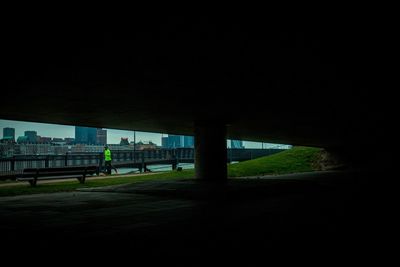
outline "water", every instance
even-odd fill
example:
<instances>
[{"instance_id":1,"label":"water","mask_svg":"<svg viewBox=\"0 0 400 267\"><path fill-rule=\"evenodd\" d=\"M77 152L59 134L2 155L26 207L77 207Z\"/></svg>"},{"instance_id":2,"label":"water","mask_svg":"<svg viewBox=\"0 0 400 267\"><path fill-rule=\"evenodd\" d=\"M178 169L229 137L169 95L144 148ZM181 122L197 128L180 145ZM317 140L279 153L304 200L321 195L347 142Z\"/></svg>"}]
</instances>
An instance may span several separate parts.
<instances>
[{"instance_id":1,"label":"water","mask_svg":"<svg viewBox=\"0 0 400 267\"><path fill-rule=\"evenodd\" d=\"M146 167L153 172L171 171L172 170L172 166L170 164L168 165L150 165ZM137 168L117 168L119 174L135 173L139 173L139 169ZM194 164L192 163L181 163L176 166L181 167L183 168L181 169L194 169Z\"/></svg>"}]
</instances>

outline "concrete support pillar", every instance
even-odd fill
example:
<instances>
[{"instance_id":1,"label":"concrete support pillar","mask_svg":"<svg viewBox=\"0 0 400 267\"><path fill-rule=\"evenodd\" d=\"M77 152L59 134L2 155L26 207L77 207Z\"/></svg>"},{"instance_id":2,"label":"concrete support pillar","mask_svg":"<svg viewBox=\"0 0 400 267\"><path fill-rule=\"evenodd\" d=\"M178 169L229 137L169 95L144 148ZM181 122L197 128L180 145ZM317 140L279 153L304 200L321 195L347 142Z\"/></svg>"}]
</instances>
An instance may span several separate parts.
<instances>
[{"instance_id":1,"label":"concrete support pillar","mask_svg":"<svg viewBox=\"0 0 400 267\"><path fill-rule=\"evenodd\" d=\"M224 124L214 123L197 123L195 126L195 170L197 179L208 180L227 180L227 157L226 134L226 127Z\"/></svg>"}]
</instances>

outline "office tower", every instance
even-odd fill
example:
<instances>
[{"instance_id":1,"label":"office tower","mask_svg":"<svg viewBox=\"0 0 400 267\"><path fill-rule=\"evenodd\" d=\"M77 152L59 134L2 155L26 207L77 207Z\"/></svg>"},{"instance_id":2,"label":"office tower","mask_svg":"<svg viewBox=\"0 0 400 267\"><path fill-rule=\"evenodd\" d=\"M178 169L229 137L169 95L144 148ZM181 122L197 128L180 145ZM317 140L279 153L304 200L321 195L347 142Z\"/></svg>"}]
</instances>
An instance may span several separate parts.
<instances>
[{"instance_id":1,"label":"office tower","mask_svg":"<svg viewBox=\"0 0 400 267\"><path fill-rule=\"evenodd\" d=\"M93 145L97 143L97 130L96 128L86 127L76 126L75 129L75 140L76 144L88 144Z\"/></svg>"},{"instance_id":2,"label":"office tower","mask_svg":"<svg viewBox=\"0 0 400 267\"><path fill-rule=\"evenodd\" d=\"M10 138L11 136L12 141L15 141L15 128L5 127L7 128L3 128L3 138L7 138L5 137Z\"/></svg>"},{"instance_id":3,"label":"office tower","mask_svg":"<svg viewBox=\"0 0 400 267\"><path fill-rule=\"evenodd\" d=\"M24 136L28 137L27 138L27 141L30 143L36 143L37 141L37 132L35 131L26 131L24 132Z\"/></svg>"},{"instance_id":4,"label":"office tower","mask_svg":"<svg viewBox=\"0 0 400 267\"><path fill-rule=\"evenodd\" d=\"M97 129L96 140L96 144L101 145L106 145L107 143L107 130L99 128Z\"/></svg>"}]
</instances>

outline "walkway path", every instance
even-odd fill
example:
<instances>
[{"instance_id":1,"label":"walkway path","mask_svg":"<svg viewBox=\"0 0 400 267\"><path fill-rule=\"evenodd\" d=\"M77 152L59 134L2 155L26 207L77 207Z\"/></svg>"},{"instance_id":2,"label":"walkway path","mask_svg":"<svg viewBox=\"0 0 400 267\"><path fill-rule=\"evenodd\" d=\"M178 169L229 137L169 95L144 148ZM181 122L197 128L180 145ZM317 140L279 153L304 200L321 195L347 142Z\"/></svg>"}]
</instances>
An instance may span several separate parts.
<instances>
[{"instance_id":1,"label":"walkway path","mask_svg":"<svg viewBox=\"0 0 400 267\"><path fill-rule=\"evenodd\" d=\"M86 179L93 180L103 179L116 178L131 176L135 176L150 175L156 174L156 172L150 172L152 173L148 173L122 174L102 175L98 176L94 175L95 176L87 176ZM39 181L41 185L42 184L51 183L56 183L68 181L76 181L78 182L76 178L69 178L65 179L59 179L43 180ZM17 186L19 186L23 184L27 185L27 182L19 182L12 181L8 182L4 182L0 183L0 187Z\"/></svg>"},{"instance_id":2,"label":"walkway path","mask_svg":"<svg viewBox=\"0 0 400 267\"><path fill-rule=\"evenodd\" d=\"M71 192L0 197L0 230L4 255L14 252L20 256L26 253L19 248L29 248L29 252L47 255L56 255L63 259L75 259L75 249L90 260L103 260L108 254L114 263L116 259L138 261L138 257L151 253L152 257L146 257L146 265L150 266L152 260L166 260L165 256L180 259L186 255L194 263L204 258L208 263L217 256L224 262L235 261L235 257L242 256L246 259L246 266L255 265L257 261L269 262L274 253L283 253L287 256L297 251L308 257L327 255L327 260L348 254L357 259L375 253L389 243L378 238L387 236L388 222L379 201L390 185L380 174L356 174L327 172L277 176L267 178L230 179L223 183L192 180L157 181L79 190ZM96 253L84 253L87 249Z\"/></svg>"}]
</instances>

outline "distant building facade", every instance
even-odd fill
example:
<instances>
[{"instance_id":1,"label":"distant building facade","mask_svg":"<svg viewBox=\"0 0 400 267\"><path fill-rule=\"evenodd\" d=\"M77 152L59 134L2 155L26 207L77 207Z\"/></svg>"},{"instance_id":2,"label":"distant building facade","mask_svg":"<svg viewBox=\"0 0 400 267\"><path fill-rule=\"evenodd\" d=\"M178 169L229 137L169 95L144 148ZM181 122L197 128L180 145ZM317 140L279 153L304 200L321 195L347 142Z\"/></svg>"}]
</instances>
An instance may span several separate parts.
<instances>
[{"instance_id":1,"label":"distant building facade","mask_svg":"<svg viewBox=\"0 0 400 267\"><path fill-rule=\"evenodd\" d=\"M50 137L44 137L38 136L37 140L38 138L38 141L36 142L41 143L51 143L52 138Z\"/></svg>"},{"instance_id":2,"label":"distant building facade","mask_svg":"<svg viewBox=\"0 0 400 267\"><path fill-rule=\"evenodd\" d=\"M184 136L184 147L187 148L194 148L194 137L192 136Z\"/></svg>"},{"instance_id":3,"label":"distant building facade","mask_svg":"<svg viewBox=\"0 0 400 267\"><path fill-rule=\"evenodd\" d=\"M78 144L82 144L93 145L97 144L97 130L96 128L86 127L76 126L75 129L75 143Z\"/></svg>"},{"instance_id":4,"label":"distant building facade","mask_svg":"<svg viewBox=\"0 0 400 267\"><path fill-rule=\"evenodd\" d=\"M7 136L5 137L1 139L0 138L0 143L15 143L15 139L14 141L13 138L11 136Z\"/></svg>"},{"instance_id":5,"label":"distant building facade","mask_svg":"<svg viewBox=\"0 0 400 267\"><path fill-rule=\"evenodd\" d=\"M75 138L64 138L64 142L65 141L67 145L71 145L75 143Z\"/></svg>"},{"instance_id":6,"label":"distant building facade","mask_svg":"<svg viewBox=\"0 0 400 267\"><path fill-rule=\"evenodd\" d=\"M99 145L106 145L107 143L107 130L99 128L97 128L96 133L96 144Z\"/></svg>"},{"instance_id":7,"label":"distant building facade","mask_svg":"<svg viewBox=\"0 0 400 267\"><path fill-rule=\"evenodd\" d=\"M6 139L10 139L10 136L11 138L14 143L15 139L15 128L5 127L7 128L3 128L3 138Z\"/></svg>"},{"instance_id":8,"label":"distant building facade","mask_svg":"<svg viewBox=\"0 0 400 267\"><path fill-rule=\"evenodd\" d=\"M163 148L167 148L168 146L168 142L169 138L167 137L162 137L161 142L161 147Z\"/></svg>"},{"instance_id":9,"label":"distant building facade","mask_svg":"<svg viewBox=\"0 0 400 267\"><path fill-rule=\"evenodd\" d=\"M136 144L136 150L153 150L157 149L157 146L154 142L153 144L150 140L148 143L144 143L141 141Z\"/></svg>"},{"instance_id":10,"label":"distant building facade","mask_svg":"<svg viewBox=\"0 0 400 267\"><path fill-rule=\"evenodd\" d=\"M28 137L26 136L19 136L17 139L17 143L20 144L29 143Z\"/></svg>"},{"instance_id":11,"label":"distant building facade","mask_svg":"<svg viewBox=\"0 0 400 267\"><path fill-rule=\"evenodd\" d=\"M24 136L26 136L28 140L29 143L37 143L37 132L35 131L25 131L24 134Z\"/></svg>"},{"instance_id":12,"label":"distant building facade","mask_svg":"<svg viewBox=\"0 0 400 267\"><path fill-rule=\"evenodd\" d=\"M243 141L239 140L230 140L230 147L236 149L244 149Z\"/></svg>"},{"instance_id":13,"label":"distant building facade","mask_svg":"<svg viewBox=\"0 0 400 267\"><path fill-rule=\"evenodd\" d=\"M130 142L129 144L128 138L121 137L120 145L130 145Z\"/></svg>"},{"instance_id":14,"label":"distant building facade","mask_svg":"<svg viewBox=\"0 0 400 267\"><path fill-rule=\"evenodd\" d=\"M178 148L183 146L183 136L177 135L169 135L168 138L169 138L168 142L169 144L169 148Z\"/></svg>"},{"instance_id":15,"label":"distant building facade","mask_svg":"<svg viewBox=\"0 0 400 267\"><path fill-rule=\"evenodd\" d=\"M163 137L162 140L162 147L165 148L193 148L194 146L194 138L193 136L173 135L168 135L167 137Z\"/></svg>"}]
</instances>

